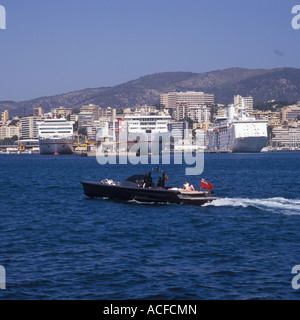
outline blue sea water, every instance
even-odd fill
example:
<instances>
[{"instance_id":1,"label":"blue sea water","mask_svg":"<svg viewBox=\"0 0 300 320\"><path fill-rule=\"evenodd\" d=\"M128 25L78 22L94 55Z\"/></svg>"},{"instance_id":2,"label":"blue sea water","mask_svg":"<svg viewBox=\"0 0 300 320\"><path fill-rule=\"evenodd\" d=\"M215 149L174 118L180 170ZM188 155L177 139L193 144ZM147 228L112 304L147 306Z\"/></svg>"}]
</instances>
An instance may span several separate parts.
<instances>
[{"instance_id":1,"label":"blue sea water","mask_svg":"<svg viewBox=\"0 0 300 320\"><path fill-rule=\"evenodd\" d=\"M299 299L300 291L293 289L291 283L294 276L291 272L293 266L300 265L300 153L296 152L280 153L238 154L205 154L205 171L199 176L185 177L185 165L160 166L167 171L172 185L181 186L186 177L197 188L202 177L215 185L215 196L223 198L203 207L170 204L158 205L87 198L83 193L80 181L85 180L99 181L105 178L121 181L133 173L143 173L154 166L148 165L110 165L100 166L95 159L72 156L0 155L1 172L0 195L1 199L0 222L0 264L6 269L6 290L0 290L0 299L198 299Z\"/></svg>"}]
</instances>

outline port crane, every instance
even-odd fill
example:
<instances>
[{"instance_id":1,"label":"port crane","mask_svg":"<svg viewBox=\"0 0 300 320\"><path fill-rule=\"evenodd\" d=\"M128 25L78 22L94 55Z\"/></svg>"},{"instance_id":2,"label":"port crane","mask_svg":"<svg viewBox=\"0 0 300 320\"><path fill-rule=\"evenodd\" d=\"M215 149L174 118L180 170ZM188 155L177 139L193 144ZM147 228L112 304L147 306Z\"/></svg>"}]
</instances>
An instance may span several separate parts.
<instances>
[{"instance_id":1,"label":"port crane","mask_svg":"<svg viewBox=\"0 0 300 320\"><path fill-rule=\"evenodd\" d=\"M78 149L81 147L85 149L83 151L87 152L88 151L88 147L91 146L92 146L92 152L94 152L95 147L94 149L95 142L93 141L89 141L87 138L87 136L85 136L85 140L84 143L82 143L79 141L79 137L77 137L77 145Z\"/></svg>"}]
</instances>

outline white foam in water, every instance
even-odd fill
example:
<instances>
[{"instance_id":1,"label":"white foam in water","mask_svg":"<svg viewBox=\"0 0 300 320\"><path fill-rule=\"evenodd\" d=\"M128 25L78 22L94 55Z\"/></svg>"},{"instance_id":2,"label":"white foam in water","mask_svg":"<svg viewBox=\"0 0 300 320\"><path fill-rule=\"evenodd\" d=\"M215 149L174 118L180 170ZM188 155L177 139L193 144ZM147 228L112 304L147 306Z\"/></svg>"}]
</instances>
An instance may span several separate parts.
<instances>
[{"instance_id":1,"label":"white foam in water","mask_svg":"<svg viewBox=\"0 0 300 320\"><path fill-rule=\"evenodd\" d=\"M248 207L252 206L262 210L269 211L275 213L282 213L288 215L300 215L300 199L287 199L280 197L275 198L259 199L237 198L229 198L219 199L215 200L210 203L204 204L204 206L215 206L219 207L223 206L236 207Z\"/></svg>"}]
</instances>

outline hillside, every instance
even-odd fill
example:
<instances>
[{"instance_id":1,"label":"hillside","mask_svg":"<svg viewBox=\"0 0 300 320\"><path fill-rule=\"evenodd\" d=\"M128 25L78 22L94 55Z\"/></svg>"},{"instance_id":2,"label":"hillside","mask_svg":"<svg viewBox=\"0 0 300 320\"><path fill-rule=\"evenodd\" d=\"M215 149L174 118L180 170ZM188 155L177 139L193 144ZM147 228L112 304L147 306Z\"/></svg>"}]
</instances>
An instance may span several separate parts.
<instances>
[{"instance_id":1,"label":"hillside","mask_svg":"<svg viewBox=\"0 0 300 320\"><path fill-rule=\"evenodd\" d=\"M144 76L138 79L119 85L113 87L85 89L54 96L37 98L29 101L15 102L12 101L0 102L0 110L9 109L12 115L23 115L25 106L27 114L31 112L32 108L41 106L47 111L54 107L62 106L76 108L86 104L92 103L105 107L123 108L138 105L159 103L159 94L174 91L202 91L215 94L215 103L232 103L234 94L240 94L244 96L252 95L255 102L264 102L272 99L279 100L300 100L300 69L291 68L265 69L255 69L231 68L230 69L220 70L204 73L180 72L167 72Z\"/></svg>"}]
</instances>

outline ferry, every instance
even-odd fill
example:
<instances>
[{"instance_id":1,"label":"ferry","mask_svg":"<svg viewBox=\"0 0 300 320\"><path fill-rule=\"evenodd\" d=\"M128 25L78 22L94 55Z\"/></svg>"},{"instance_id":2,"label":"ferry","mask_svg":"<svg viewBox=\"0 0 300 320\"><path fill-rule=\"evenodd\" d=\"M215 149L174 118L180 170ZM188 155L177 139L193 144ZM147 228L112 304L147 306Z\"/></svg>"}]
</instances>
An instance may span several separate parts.
<instances>
[{"instance_id":1,"label":"ferry","mask_svg":"<svg viewBox=\"0 0 300 320\"><path fill-rule=\"evenodd\" d=\"M267 126L269 121L264 119L258 120L252 117L247 114L243 105L241 109L237 109L232 105L228 107L226 117L217 118L213 126L208 131L208 138L209 140L208 151L218 151L238 153L259 153L266 145L268 139Z\"/></svg>"},{"instance_id":2,"label":"ferry","mask_svg":"<svg viewBox=\"0 0 300 320\"><path fill-rule=\"evenodd\" d=\"M135 114L131 115L126 115L123 121L124 129L120 135L126 133L128 139L127 144L128 151L138 141L141 146L143 151L145 151L145 144L148 148L146 153L157 153L160 151L155 149L154 147L152 151L152 143L160 145L160 149L164 149L165 143L169 141L169 137L168 124L171 120L171 116L163 114L156 114L152 115L146 114Z\"/></svg>"},{"instance_id":3,"label":"ferry","mask_svg":"<svg viewBox=\"0 0 300 320\"><path fill-rule=\"evenodd\" d=\"M54 155L61 154L59 155L69 154L73 154L73 126L74 122L68 121L64 118L57 118L55 117L51 119L46 119L38 123L39 141L40 154L45 155Z\"/></svg>"}]
</instances>

